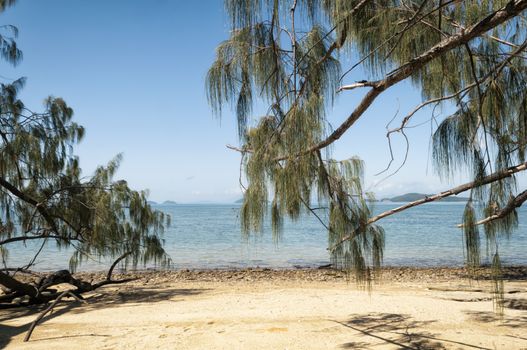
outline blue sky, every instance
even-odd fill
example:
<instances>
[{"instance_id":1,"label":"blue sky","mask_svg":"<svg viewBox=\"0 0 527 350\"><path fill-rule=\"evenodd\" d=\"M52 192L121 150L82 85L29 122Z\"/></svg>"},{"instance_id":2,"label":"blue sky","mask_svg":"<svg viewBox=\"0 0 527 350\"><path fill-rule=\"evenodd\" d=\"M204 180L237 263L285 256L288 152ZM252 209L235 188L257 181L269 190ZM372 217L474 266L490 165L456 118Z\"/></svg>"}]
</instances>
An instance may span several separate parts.
<instances>
[{"instance_id":1,"label":"blue sky","mask_svg":"<svg viewBox=\"0 0 527 350\"><path fill-rule=\"evenodd\" d=\"M238 181L239 169L239 155L224 146L238 143L234 116L227 110L221 121L214 117L206 101L204 81L207 70L214 58L215 47L228 36L228 26L223 10L223 1L115 0L45 0L20 0L18 4L1 15L1 23L16 25L20 31L18 42L24 53L24 61L14 69L2 63L2 75L11 78L26 76L28 81L21 98L31 109L40 110L45 97L51 95L63 97L75 111L75 120L87 128L86 137L76 149L85 173L89 174L98 164L103 164L120 152L125 155L118 177L127 179L133 188L150 190L152 200L161 201L169 199L181 202L229 202L241 197ZM385 93L362 118L332 149L336 160L358 155L366 161L366 180L369 187L381 197L410 191L435 192L461 180L441 184L431 170L428 151L430 131L429 125L407 131L411 142L409 158L404 168L394 176L375 186L384 177L372 175L385 168L389 160L385 126L399 109L399 119L420 102L420 94L408 84L402 84ZM347 117L362 95L362 91L354 90L342 93L328 118L334 128ZM396 166L404 155L404 141L395 135ZM426 121L430 114L423 113L415 117L416 122ZM363 74L358 70L349 81L364 79Z\"/></svg>"}]
</instances>

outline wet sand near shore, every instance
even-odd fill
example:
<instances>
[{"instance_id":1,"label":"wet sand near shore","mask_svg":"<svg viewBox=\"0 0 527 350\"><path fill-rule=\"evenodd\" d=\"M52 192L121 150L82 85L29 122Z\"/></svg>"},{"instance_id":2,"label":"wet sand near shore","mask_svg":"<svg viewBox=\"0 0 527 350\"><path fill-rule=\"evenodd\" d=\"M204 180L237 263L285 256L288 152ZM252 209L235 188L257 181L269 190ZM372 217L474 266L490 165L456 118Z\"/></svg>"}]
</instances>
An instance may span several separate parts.
<instances>
[{"instance_id":1,"label":"wet sand near shore","mask_svg":"<svg viewBox=\"0 0 527 350\"><path fill-rule=\"evenodd\" d=\"M0 310L0 348L15 349L314 349L527 349L527 267L515 267L506 270L504 316L495 314L488 269L481 269L478 279L469 278L468 272L461 268L383 268L380 281L373 283L372 288L361 288L345 273L329 269L272 270L268 269L148 271L130 273L116 277L140 277L136 281L123 285L112 285L101 288L86 296L88 305L64 301L37 327L28 343L22 343L26 330L41 308ZM103 273L82 273L75 276L95 281L104 277Z\"/></svg>"}]
</instances>

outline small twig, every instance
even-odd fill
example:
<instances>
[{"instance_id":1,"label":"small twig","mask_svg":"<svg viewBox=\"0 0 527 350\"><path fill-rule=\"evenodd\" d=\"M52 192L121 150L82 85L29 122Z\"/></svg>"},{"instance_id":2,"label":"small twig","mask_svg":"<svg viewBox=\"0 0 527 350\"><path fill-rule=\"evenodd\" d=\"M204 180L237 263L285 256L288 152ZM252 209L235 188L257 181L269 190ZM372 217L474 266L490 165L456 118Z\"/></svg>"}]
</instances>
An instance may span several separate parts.
<instances>
[{"instance_id":1,"label":"small twig","mask_svg":"<svg viewBox=\"0 0 527 350\"><path fill-rule=\"evenodd\" d=\"M41 246L37 252L33 257L29 263L25 266L19 269L13 273L13 277L15 276L18 271L22 271L27 270L32 267L35 263L36 260L42 251L46 244L47 240L47 239L48 238L44 239Z\"/></svg>"},{"instance_id":2,"label":"small twig","mask_svg":"<svg viewBox=\"0 0 527 350\"><path fill-rule=\"evenodd\" d=\"M399 172L406 163L408 158L409 153L410 145L408 137L404 131L404 129L403 128L400 132L403 136L405 140L406 146L405 155L403 161L397 169L393 172L385 177L374 185L373 187L375 187L389 178L393 176ZM375 174L376 176L381 174L387 171L390 167L394 160L393 157L393 152L391 148L391 140L389 134L387 135L390 149L391 156L392 158L387 168L381 172L377 174Z\"/></svg>"},{"instance_id":3,"label":"small twig","mask_svg":"<svg viewBox=\"0 0 527 350\"><path fill-rule=\"evenodd\" d=\"M245 158L245 153L242 153L240 158L239 175L239 184L243 191L243 195L247 190L246 186L243 185L243 179L242 181L243 173L243 166Z\"/></svg>"},{"instance_id":4,"label":"small twig","mask_svg":"<svg viewBox=\"0 0 527 350\"><path fill-rule=\"evenodd\" d=\"M231 145L229 145L227 143L226 148L242 153L252 153L252 151L251 150L239 148Z\"/></svg>"},{"instance_id":5,"label":"small twig","mask_svg":"<svg viewBox=\"0 0 527 350\"><path fill-rule=\"evenodd\" d=\"M374 175L377 176L389 170L394 160L394 156L390 135L391 135L389 131L388 132L386 136L388 140L388 144L390 155L390 160L386 168ZM389 130L389 126L397 117L399 113L400 108L400 104L398 99L398 105L397 110L393 117L392 118L388 123L386 126L386 129Z\"/></svg>"}]
</instances>

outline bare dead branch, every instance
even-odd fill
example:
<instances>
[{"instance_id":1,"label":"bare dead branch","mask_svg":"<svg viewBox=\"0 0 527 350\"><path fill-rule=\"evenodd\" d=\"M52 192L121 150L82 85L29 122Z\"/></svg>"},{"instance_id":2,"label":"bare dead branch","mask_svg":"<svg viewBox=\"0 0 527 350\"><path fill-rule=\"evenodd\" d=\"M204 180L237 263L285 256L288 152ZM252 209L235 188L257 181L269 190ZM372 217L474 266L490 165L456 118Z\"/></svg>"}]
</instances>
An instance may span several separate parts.
<instances>
[{"instance_id":1,"label":"bare dead branch","mask_svg":"<svg viewBox=\"0 0 527 350\"><path fill-rule=\"evenodd\" d=\"M70 291L66 291L62 293L41 313L38 316L33 322L30 327L24 339L24 342L28 342L34 330L38 323L47 313L51 312L58 302L62 300L64 297L69 296L73 298L77 301L83 303L87 303L85 300L81 299L81 298Z\"/></svg>"}]
</instances>

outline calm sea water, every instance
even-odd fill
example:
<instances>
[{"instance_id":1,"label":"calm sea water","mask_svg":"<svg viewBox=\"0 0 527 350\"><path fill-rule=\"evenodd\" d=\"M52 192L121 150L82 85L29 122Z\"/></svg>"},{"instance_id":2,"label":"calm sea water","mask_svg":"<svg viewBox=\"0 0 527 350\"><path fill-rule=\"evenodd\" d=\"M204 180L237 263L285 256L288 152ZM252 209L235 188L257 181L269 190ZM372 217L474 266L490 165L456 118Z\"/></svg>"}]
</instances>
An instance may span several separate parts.
<instances>
[{"instance_id":1,"label":"calm sea water","mask_svg":"<svg viewBox=\"0 0 527 350\"><path fill-rule=\"evenodd\" d=\"M157 208L171 215L173 223L165 234L166 248L172 259L175 268L196 268L263 267L286 268L297 266L310 267L329 263L329 256L327 250L327 233L324 228L313 216L307 215L295 222L285 220L283 238L277 244L273 239L268 221L263 234L244 242L240 230L239 205L176 205L174 206L157 206ZM386 232L386 243L384 264L390 266L457 266L463 264L462 232L456 226L460 221L465 205L458 203L434 203L413 208L380 221ZM527 264L527 208L523 207L519 211L520 225L510 239L500 239L500 253L506 264ZM53 270L66 268L71 251L63 250L58 252L53 244L49 244L38 258L36 270ZM32 241L25 247L21 245L10 247L8 266L18 266L25 264L39 247ZM100 262L93 260L85 263L80 270L99 270L107 267L109 262ZM401 205L394 203L376 203L376 212L381 212ZM481 248L485 252L485 242Z\"/></svg>"}]
</instances>

